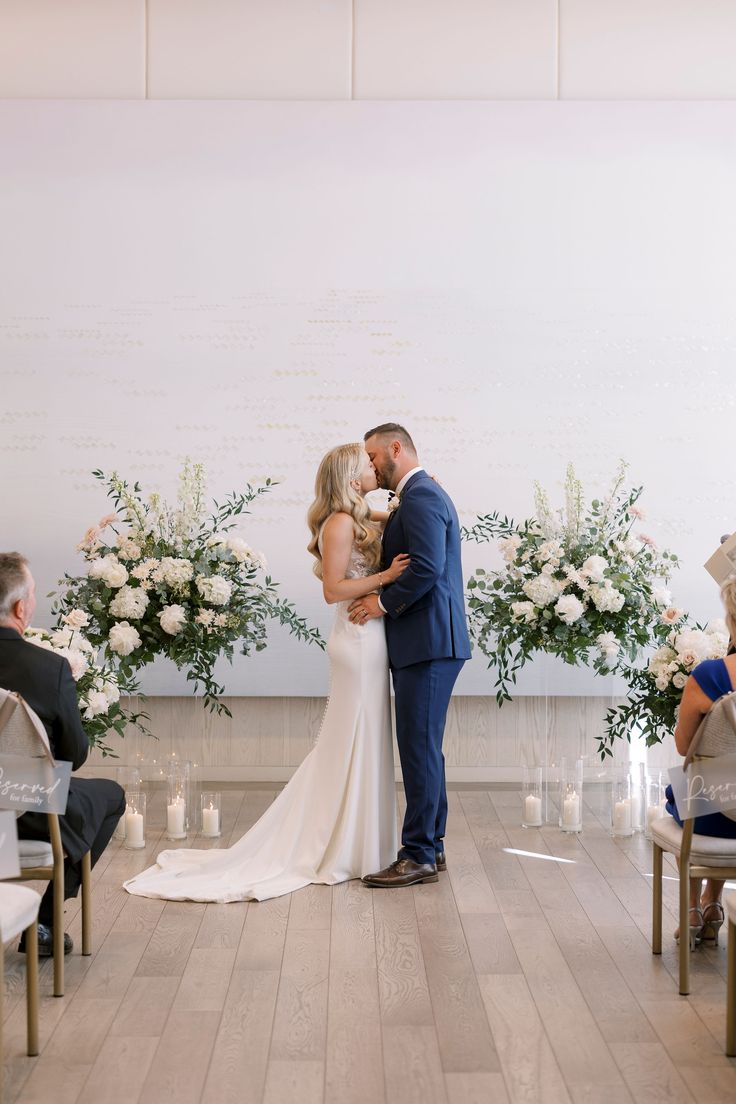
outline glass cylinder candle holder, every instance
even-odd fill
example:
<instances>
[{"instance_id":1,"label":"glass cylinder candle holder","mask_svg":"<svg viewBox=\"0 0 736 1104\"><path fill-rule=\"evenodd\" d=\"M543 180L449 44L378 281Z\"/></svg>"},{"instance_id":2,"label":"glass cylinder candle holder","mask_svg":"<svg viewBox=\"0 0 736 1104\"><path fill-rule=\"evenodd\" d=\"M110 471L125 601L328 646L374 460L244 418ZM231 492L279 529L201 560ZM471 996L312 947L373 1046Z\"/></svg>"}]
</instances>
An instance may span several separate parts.
<instances>
[{"instance_id":1,"label":"glass cylinder candle holder","mask_svg":"<svg viewBox=\"0 0 736 1104\"><path fill-rule=\"evenodd\" d=\"M220 837L222 820L221 809L221 792L203 791L201 795L201 809L202 837L215 838Z\"/></svg>"},{"instance_id":2,"label":"glass cylinder candle holder","mask_svg":"<svg viewBox=\"0 0 736 1104\"><path fill-rule=\"evenodd\" d=\"M643 831L645 827L646 813L646 786L645 767L643 763L639 763L630 765L631 789L632 827L634 832Z\"/></svg>"},{"instance_id":3,"label":"glass cylinder candle holder","mask_svg":"<svg viewBox=\"0 0 736 1104\"><path fill-rule=\"evenodd\" d=\"M543 766L524 767L523 787L521 798L521 822L523 827L541 827L543 823Z\"/></svg>"},{"instance_id":4,"label":"glass cylinder candle holder","mask_svg":"<svg viewBox=\"0 0 736 1104\"><path fill-rule=\"evenodd\" d=\"M582 826L583 770L584 766L582 757L573 763L563 759L560 768L559 801L559 826L562 831L569 832L581 832Z\"/></svg>"},{"instance_id":5,"label":"glass cylinder candle holder","mask_svg":"<svg viewBox=\"0 0 736 1104\"><path fill-rule=\"evenodd\" d=\"M146 824L146 795L144 791L131 791L126 794L126 809L123 818L125 822L125 837L124 846L129 849L141 849L145 847Z\"/></svg>"},{"instance_id":6,"label":"glass cylinder candle holder","mask_svg":"<svg viewBox=\"0 0 736 1104\"><path fill-rule=\"evenodd\" d=\"M626 773L614 778L611 783L611 829L613 837L624 837L631 836L634 831L630 773Z\"/></svg>"},{"instance_id":7,"label":"glass cylinder candle holder","mask_svg":"<svg viewBox=\"0 0 736 1104\"><path fill-rule=\"evenodd\" d=\"M116 768L116 781L122 788L126 795L130 792L140 791L141 787L141 772L139 766L120 766ZM125 839L125 814L119 820L112 838L121 841Z\"/></svg>"},{"instance_id":8,"label":"glass cylinder candle holder","mask_svg":"<svg viewBox=\"0 0 736 1104\"><path fill-rule=\"evenodd\" d=\"M189 782L187 764L182 761L169 762L167 777L167 787L168 793L166 815L166 838L173 840L185 839L187 835L187 802L189 794Z\"/></svg>"},{"instance_id":9,"label":"glass cylinder candle holder","mask_svg":"<svg viewBox=\"0 0 736 1104\"><path fill-rule=\"evenodd\" d=\"M653 821L660 818L666 814L666 801L661 772L658 772L656 776L648 776L646 784L645 834L647 839L652 839L651 826Z\"/></svg>"}]
</instances>

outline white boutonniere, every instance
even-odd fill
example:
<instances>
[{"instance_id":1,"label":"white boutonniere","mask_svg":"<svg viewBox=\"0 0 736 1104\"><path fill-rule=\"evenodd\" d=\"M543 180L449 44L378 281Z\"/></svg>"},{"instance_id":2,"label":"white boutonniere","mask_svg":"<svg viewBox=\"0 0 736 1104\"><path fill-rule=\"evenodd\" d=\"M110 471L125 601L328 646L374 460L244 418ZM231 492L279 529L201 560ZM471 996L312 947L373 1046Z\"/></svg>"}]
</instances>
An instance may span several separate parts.
<instances>
[{"instance_id":1,"label":"white boutonniere","mask_svg":"<svg viewBox=\"0 0 736 1104\"><path fill-rule=\"evenodd\" d=\"M401 496L398 494L394 494L389 500L387 507L389 513L392 513L400 507Z\"/></svg>"}]
</instances>

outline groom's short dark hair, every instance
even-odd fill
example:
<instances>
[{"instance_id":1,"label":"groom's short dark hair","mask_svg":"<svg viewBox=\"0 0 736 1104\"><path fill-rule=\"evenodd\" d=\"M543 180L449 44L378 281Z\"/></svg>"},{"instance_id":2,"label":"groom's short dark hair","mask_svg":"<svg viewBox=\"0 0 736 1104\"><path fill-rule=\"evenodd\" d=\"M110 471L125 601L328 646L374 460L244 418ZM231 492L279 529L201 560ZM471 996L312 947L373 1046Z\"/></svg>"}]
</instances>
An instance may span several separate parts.
<instances>
[{"instance_id":1,"label":"groom's short dark hair","mask_svg":"<svg viewBox=\"0 0 736 1104\"><path fill-rule=\"evenodd\" d=\"M414 443L409 433L404 427L397 423L384 423L370 430L364 434L364 442L373 436L389 436L401 443L403 447L415 454L416 450Z\"/></svg>"}]
</instances>

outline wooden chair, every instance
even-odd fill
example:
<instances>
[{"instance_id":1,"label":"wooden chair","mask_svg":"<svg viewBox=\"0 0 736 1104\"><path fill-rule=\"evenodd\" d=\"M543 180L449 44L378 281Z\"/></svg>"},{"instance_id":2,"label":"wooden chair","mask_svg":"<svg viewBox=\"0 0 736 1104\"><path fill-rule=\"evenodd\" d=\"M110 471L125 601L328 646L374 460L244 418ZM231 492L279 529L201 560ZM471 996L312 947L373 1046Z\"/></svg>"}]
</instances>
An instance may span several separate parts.
<instances>
[{"instance_id":1,"label":"wooden chair","mask_svg":"<svg viewBox=\"0 0 736 1104\"><path fill-rule=\"evenodd\" d=\"M736 891L731 891L724 896L724 909L728 935L727 998L726 1055L730 1057L736 1056Z\"/></svg>"},{"instance_id":2,"label":"wooden chair","mask_svg":"<svg viewBox=\"0 0 736 1104\"><path fill-rule=\"evenodd\" d=\"M28 1056L37 1056L39 1051L38 1010L39 1005L38 994L37 918L41 899L38 893L25 887L8 884L4 881L0 886L0 1060L3 1052L2 1026L3 1022L4 976L4 946L25 931L26 943L26 962L27 1050ZM2 1076L0 1078L0 1104L3 1094Z\"/></svg>"},{"instance_id":3,"label":"wooden chair","mask_svg":"<svg viewBox=\"0 0 736 1104\"><path fill-rule=\"evenodd\" d=\"M736 878L736 839L726 839L716 836L697 836L693 831L695 812L691 811L690 816L677 806L685 827L680 827L673 817L667 816L652 821L651 829L653 854L652 871L653 888L652 911L652 955L662 955L662 859L665 850L680 860L680 990L683 997L690 993L690 878ZM733 786L736 793L736 768L731 766L718 775L719 784ZM706 761L716 765L721 755ZM689 769L697 769L698 763L693 763Z\"/></svg>"},{"instance_id":4,"label":"wooden chair","mask_svg":"<svg viewBox=\"0 0 736 1104\"><path fill-rule=\"evenodd\" d=\"M10 881L32 881L43 880L53 882L53 958L54 964L53 996L58 997L64 996L64 854L62 846L58 814L48 813L49 841L19 839L19 855L21 874ZM45 757L53 761L45 729L39 717L20 696L0 689L0 751L5 754L36 758ZM82 858L81 871L82 955L91 956L91 857L88 851Z\"/></svg>"}]
</instances>

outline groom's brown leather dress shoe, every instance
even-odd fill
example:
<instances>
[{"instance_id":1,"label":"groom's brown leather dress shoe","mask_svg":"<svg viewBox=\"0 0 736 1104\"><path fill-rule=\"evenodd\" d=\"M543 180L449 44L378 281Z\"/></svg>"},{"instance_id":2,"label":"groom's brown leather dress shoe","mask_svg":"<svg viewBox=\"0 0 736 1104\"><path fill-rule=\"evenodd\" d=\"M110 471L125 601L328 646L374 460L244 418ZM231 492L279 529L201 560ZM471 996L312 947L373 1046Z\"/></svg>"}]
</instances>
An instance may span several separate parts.
<instances>
[{"instance_id":1,"label":"groom's brown leather dress shoe","mask_svg":"<svg viewBox=\"0 0 736 1104\"><path fill-rule=\"evenodd\" d=\"M436 853L436 865L439 872L447 870L445 852L441 851Z\"/></svg>"},{"instance_id":2,"label":"groom's brown leather dress shoe","mask_svg":"<svg viewBox=\"0 0 736 1104\"><path fill-rule=\"evenodd\" d=\"M376 888L386 888L403 887L421 883L438 882L437 866L433 863L420 864L408 859L398 859L387 868L379 872L363 877L362 881L366 886Z\"/></svg>"}]
</instances>

